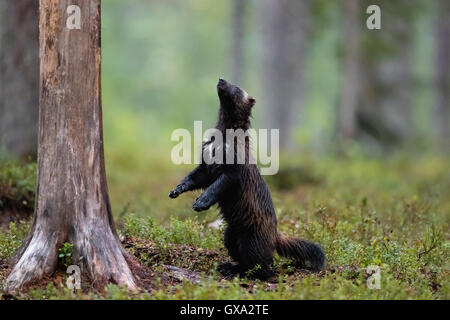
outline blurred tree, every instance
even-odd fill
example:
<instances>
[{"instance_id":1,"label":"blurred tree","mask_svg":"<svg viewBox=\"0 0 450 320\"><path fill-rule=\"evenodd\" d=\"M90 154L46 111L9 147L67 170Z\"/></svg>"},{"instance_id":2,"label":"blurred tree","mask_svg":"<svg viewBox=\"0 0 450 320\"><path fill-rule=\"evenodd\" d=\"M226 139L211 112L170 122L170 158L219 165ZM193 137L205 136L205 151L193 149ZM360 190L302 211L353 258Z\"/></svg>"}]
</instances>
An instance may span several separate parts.
<instances>
[{"instance_id":1,"label":"blurred tree","mask_svg":"<svg viewBox=\"0 0 450 320\"><path fill-rule=\"evenodd\" d=\"M438 3L436 30L435 38L436 46L435 82L436 98L435 123L435 127L437 138L437 146L442 152L450 152L450 132L449 128L450 108L450 22L450 1L446 0L439 0Z\"/></svg>"},{"instance_id":2,"label":"blurred tree","mask_svg":"<svg viewBox=\"0 0 450 320\"><path fill-rule=\"evenodd\" d=\"M72 263L82 265L83 272L92 282L95 287L100 288L110 282L136 289L136 283L130 267L139 267L132 257L123 249L116 233L111 211L105 172L102 125L101 84L100 70L101 66L100 31L100 0L80 1L82 30L70 29L66 27L67 7L72 4L72 0L40 0L40 22L41 90L40 101L38 174L35 215L29 235L12 260L14 266L6 281L5 290L13 293L30 282L40 280L44 277L52 275L58 266L58 249L66 242L73 244Z\"/></svg>"},{"instance_id":3,"label":"blurred tree","mask_svg":"<svg viewBox=\"0 0 450 320\"><path fill-rule=\"evenodd\" d=\"M244 68L243 63L243 40L244 36L245 12L248 5L248 0L233 0L233 23L232 28L233 32L232 37L232 59L231 63L232 67L232 82L242 85L243 71Z\"/></svg>"},{"instance_id":4,"label":"blurred tree","mask_svg":"<svg viewBox=\"0 0 450 320\"><path fill-rule=\"evenodd\" d=\"M343 141L354 140L356 131L356 115L359 97L359 80L360 82L359 49L360 41L359 37L361 25L360 16L360 0L346 0L344 8L343 35L344 50L343 67L343 80L339 113L339 124L340 136Z\"/></svg>"},{"instance_id":5,"label":"blurred tree","mask_svg":"<svg viewBox=\"0 0 450 320\"><path fill-rule=\"evenodd\" d=\"M38 0L2 0L0 4L0 24L1 39L0 64L0 150L17 157L25 158L30 155L36 155L37 139L38 107L39 81L39 48L38 37L39 33L38 16Z\"/></svg>"},{"instance_id":6,"label":"blurred tree","mask_svg":"<svg viewBox=\"0 0 450 320\"><path fill-rule=\"evenodd\" d=\"M293 130L296 126L302 110L303 83L302 78L303 65L306 55L306 43L309 30L310 12L310 1L270 0L263 0L262 5L262 11L261 15L263 32L262 39L262 66L263 70L262 81L262 103L267 128L280 129L280 148L285 149L293 149Z\"/></svg>"},{"instance_id":7,"label":"blurred tree","mask_svg":"<svg viewBox=\"0 0 450 320\"><path fill-rule=\"evenodd\" d=\"M361 88L358 99L359 104L357 113L359 136L365 138L365 143L377 142L380 147L388 148L409 140L414 134L412 118L413 117L412 106L413 78L412 79L413 27L412 21L417 10L414 1L375 1L365 0L361 2L363 18L362 23L364 31L362 35L360 72L363 76L360 82ZM370 4L375 4L381 7L381 30L370 30L365 27L365 22L368 16L366 9Z\"/></svg>"}]
</instances>

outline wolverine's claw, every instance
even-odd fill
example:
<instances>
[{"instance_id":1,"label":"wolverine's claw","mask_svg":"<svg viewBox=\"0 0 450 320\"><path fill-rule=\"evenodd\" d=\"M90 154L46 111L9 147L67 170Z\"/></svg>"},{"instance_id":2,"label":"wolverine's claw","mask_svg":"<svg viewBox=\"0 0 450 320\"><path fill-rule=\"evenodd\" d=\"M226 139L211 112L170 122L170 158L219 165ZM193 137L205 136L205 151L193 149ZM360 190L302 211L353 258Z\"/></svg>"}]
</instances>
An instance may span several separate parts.
<instances>
[{"instance_id":1,"label":"wolverine's claw","mask_svg":"<svg viewBox=\"0 0 450 320\"><path fill-rule=\"evenodd\" d=\"M198 211L196 212L204 211L209 209L210 205L209 205L201 200L197 199L193 206L193 210Z\"/></svg>"},{"instance_id":2,"label":"wolverine's claw","mask_svg":"<svg viewBox=\"0 0 450 320\"><path fill-rule=\"evenodd\" d=\"M177 198L178 197L180 193L175 189L176 190L172 190L169 194L169 197L173 199Z\"/></svg>"}]
</instances>

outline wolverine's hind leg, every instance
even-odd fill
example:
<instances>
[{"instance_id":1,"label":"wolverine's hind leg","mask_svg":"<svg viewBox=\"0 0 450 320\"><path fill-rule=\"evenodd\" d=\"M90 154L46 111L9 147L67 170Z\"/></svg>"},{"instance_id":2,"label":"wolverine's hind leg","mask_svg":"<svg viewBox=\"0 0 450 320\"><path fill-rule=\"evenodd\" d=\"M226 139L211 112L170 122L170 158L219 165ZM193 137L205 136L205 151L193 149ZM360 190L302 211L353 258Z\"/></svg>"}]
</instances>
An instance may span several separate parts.
<instances>
[{"instance_id":1,"label":"wolverine's hind leg","mask_svg":"<svg viewBox=\"0 0 450 320\"><path fill-rule=\"evenodd\" d=\"M238 264L234 264L229 262L219 264L217 270L222 276L223 276L227 278L232 278L238 276L240 273L240 269Z\"/></svg>"},{"instance_id":2,"label":"wolverine's hind leg","mask_svg":"<svg viewBox=\"0 0 450 320\"><path fill-rule=\"evenodd\" d=\"M240 260L239 253L239 249L236 237L234 233L233 235L233 230L229 225L225 231L224 240L224 244L227 249L228 253L233 260L237 262ZM238 264L230 263L231 262L226 262L219 265L217 269L219 273L220 273L225 277L229 278L237 276L241 273L241 269Z\"/></svg>"},{"instance_id":3,"label":"wolverine's hind leg","mask_svg":"<svg viewBox=\"0 0 450 320\"><path fill-rule=\"evenodd\" d=\"M273 257L272 255L263 257L252 257L250 254L249 257L240 262L239 265L240 273L241 277L246 277L252 279L267 280L274 276L275 274L272 269L272 265Z\"/></svg>"},{"instance_id":4,"label":"wolverine's hind leg","mask_svg":"<svg viewBox=\"0 0 450 320\"><path fill-rule=\"evenodd\" d=\"M274 272L272 271L273 255L273 250L266 244L254 238L248 238L240 234L234 233L232 229L228 228L225 233L225 245L232 259L238 263L236 264L223 264L218 272L229 275L231 273L235 275L239 274L241 277L245 277L263 280L266 280L274 276Z\"/></svg>"},{"instance_id":5,"label":"wolverine's hind leg","mask_svg":"<svg viewBox=\"0 0 450 320\"><path fill-rule=\"evenodd\" d=\"M218 265L217 271L223 276L227 278L233 278L237 276L244 278L267 280L271 278L275 275L271 268L271 265L264 263L258 263L249 265L243 264L235 264L228 262Z\"/></svg>"},{"instance_id":6,"label":"wolverine's hind leg","mask_svg":"<svg viewBox=\"0 0 450 320\"><path fill-rule=\"evenodd\" d=\"M238 262L241 269L241 276L263 280L267 280L275 275L272 269L273 259L273 248L266 242L253 235L251 238L243 238L240 248L240 258Z\"/></svg>"}]
</instances>

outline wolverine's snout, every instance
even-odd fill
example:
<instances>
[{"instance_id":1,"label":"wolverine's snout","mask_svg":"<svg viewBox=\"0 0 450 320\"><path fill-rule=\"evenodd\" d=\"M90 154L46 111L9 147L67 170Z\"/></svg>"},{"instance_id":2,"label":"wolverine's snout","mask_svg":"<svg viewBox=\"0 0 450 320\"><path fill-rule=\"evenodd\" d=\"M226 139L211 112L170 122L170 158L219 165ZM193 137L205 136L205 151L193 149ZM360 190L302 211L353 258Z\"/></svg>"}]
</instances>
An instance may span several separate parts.
<instances>
[{"instance_id":1,"label":"wolverine's snout","mask_svg":"<svg viewBox=\"0 0 450 320\"><path fill-rule=\"evenodd\" d=\"M228 83L227 81L222 78L219 78L219 80L217 86L220 89L222 89L226 87Z\"/></svg>"}]
</instances>

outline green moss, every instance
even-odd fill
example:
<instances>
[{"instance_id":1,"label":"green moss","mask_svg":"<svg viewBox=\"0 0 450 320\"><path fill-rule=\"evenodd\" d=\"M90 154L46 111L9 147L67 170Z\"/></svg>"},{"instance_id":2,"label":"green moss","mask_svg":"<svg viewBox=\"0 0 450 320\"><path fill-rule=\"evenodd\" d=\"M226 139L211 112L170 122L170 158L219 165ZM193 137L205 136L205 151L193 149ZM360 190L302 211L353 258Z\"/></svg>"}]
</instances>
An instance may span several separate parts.
<instances>
[{"instance_id":1,"label":"green moss","mask_svg":"<svg viewBox=\"0 0 450 320\"><path fill-rule=\"evenodd\" d=\"M153 205L146 211L140 209L138 215L123 214L123 226L119 231L125 238L124 245L142 264L151 268L158 277L154 280L156 292L135 294L111 284L103 295L90 290L73 294L65 289L64 282L32 290L22 298L63 299L450 299L449 265L450 249L449 235L450 187L449 162L445 159L426 157L413 160L400 157L389 160L379 160L359 158L311 160L298 164L321 177L320 184L312 184L307 181L300 181L289 192L270 186L277 212L280 230L288 235L312 240L321 244L327 255L327 271L317 275L300 272L287 259L276 257L275 268L279 275L278 284L243 279L223 280L215 270L217 264L228 258L222 243L223 231L207 227L208 222L218 218L216 209L194 216L191 206L198 193L186 194L176 200L168 199L167 192L182 176L179 169L162 171L166 178L156 177L145 182L146 188L131 188L130 192L144 192L138 198L150 190L162 190L164 196L153 198ZM203 274L204 280L199 284L184 282L173 287L164 282L164 277L158 278L159 273L164 271L163 264L173 265ZM25 238L28 227L27 223L12 224L9 233L0 233L0 259L7 259ZM368 276L366 269L370 265L380 266L381 286L379 290L369 289L366 283ZM131 207L144 209L146 205L132 203ZM157 163L151 171L165 164Z\"/></svg>"},{"instance_id":2,"label":"green moss","mask_svg":"<svg viewBox=\"0 0 450 320\"><path fill-rule=\"evenodd\" d=\"M0 212L7 206L13 206L22 208L32 210L34 206L34 196L36 180L36 163L30 163L23 165L14 161L9 162L0 162Z\"/></svg>"},{"instance_id":3,"label":"green moss","mask_svg":"<svg viewBox=\"0 0 450 320\"><path fill-rule=\"evenodd\" d=\"M30 223L27 221L21 221L16 223L11 221L8 232L5 232L0 229L0 260L6 260L18 249L28 233L30 227Z\"/></svg>"},{"instance_id":4,"label":"green moss","mask_svg":"<svg viewBox=\"0 0 450 320\"><path fill-rule=\"evenodd\" d=\"M145 218L138 218L133 215L125 217L125 222L123 232L126 236L132 236L143 239L151 240L161 246L166 246L172 244L179 244L200 247L200 248L211 249L221 247L222 243L222 231L209 228L198 222L196 218L188 218L183 221L173 217L170 219L170 223L168 227L164 227L160 225L156 225L153 218L149 217Z\"/></svg>"}]
</instances>

